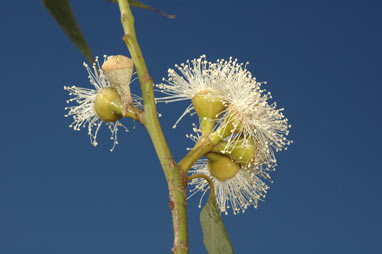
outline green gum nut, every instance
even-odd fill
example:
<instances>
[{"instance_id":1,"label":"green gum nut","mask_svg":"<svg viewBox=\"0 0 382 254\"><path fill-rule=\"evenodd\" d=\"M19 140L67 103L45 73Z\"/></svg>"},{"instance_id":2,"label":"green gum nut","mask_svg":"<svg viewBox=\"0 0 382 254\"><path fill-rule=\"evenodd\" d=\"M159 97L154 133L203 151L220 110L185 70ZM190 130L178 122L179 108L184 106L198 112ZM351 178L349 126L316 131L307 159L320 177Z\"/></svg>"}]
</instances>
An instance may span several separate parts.
<instances>
[{"instance_id":1,"label":"green gum nut","mask_svg":"<svg viewBox=\"0 0 382 254\"><path fill-rule=\"evenodd\" d=\"M215 96L213 94L211 91L202 91L195 95L192 99L193 106L200 119L202 135L207 135L211 133L214 127L217 116L225 109L225 107L222 100Z\"/></svg>"},{"instance_id":2,"label":"green gum nut","mask_svg":"<svg viewBox=\"0 0 382 254\"><path fill-rule=\"evenodd\" d=\"M228 157L220 154L214 153L209 153L205 155L208 159L208 169L212 176L220 181L226 181L233 178L237 173L240 169L240 166L234 162Z\"/></svg>"},{"instance_id":3,"label":"green gum nut","mask_svg":"<svg viewBox=\"0 0 382 254\"><path fill-rule=\"evenodd\" d=\"M255 159L256 153L257 155L258 148L254 141L250 140L241 140L230 145L225 141L219 143L219 144L214 147L213 151L216 152L224 154L228 154L231 159L233 161L238 163L243 166L253 162Z\"/></svg>"},{"instance_id":4,"label":"green gum nut","mask_svg":"<svg viewBox=\"0 0 382 254\"><path fill-rule=\"evenodd\" d=\"M116 89L111 87L107 87L98 93L95 99L94 104L95 110L97 114L100 119L106 122L113 122L118 120L122 118L122 104L120 95L117 93Z\"/></svg>"}]
</instances>

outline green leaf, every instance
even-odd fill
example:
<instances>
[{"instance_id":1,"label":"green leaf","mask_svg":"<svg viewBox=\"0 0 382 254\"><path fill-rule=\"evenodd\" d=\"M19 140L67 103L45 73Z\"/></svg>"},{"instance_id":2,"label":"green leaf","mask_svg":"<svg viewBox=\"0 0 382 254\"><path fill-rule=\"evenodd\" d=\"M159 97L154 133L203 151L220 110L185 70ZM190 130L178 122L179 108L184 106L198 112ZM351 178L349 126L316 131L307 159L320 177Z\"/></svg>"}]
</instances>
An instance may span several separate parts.
<instances>
[{"instance_id":1,"label":"green leaf","mask_svg":"<svg viewBox=\"0 0 382 254\"><path fill-rule=\"evenodd\" d=\"M150 10L170 19L174 19L176 16L177 15L173 15L165 13L165 12L142 3L136 0L129 0L129 4L134 7L141 8L145 9ZM119 1L117 0L109 0L107 1L116 3Z\"/></svg>"},{"instance_id":2,"label":"green leaf","mask_svg":"<svg viewBox=\"0 0 382 254\"><path fill-rule=\"evenodd\" d=\"M201 225L203 233L203 241L206 248L209 254L233 254L233 249L226 231L217 206L215 196L213 185L210 189L210 193L208 201L202 210L200 216Z\"/></svg>"},{"instance_id":3,"label":"green leaf","mask_svg":"<svg viewBox=\"0 0 382 254\"><path fill-rule=\"evenodd\" d=\"M90 49L77 23L69 3L67 0L42 0L44 5L62 29L91 64L93 61L93 57Z\"/></svg>"}]
</instances>

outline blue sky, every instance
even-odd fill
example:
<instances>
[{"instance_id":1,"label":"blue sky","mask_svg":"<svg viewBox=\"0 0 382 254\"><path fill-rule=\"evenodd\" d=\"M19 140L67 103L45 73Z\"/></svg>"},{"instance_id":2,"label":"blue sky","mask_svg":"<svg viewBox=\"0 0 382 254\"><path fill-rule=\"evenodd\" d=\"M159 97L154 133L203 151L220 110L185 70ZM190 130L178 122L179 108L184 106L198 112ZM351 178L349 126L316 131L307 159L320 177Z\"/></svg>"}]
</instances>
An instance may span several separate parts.
<instances>
[{"instance_id":1,"label":"blue sky","mask_svg":"<svg viewBox=\"0 0 382 254\"><path fill-rule=\"evenodd\" d=\"M209 61L232 56L243 62L250 61L248 68L260 81L268 81L267 87L292 124L290 138L295 141L288 150L277 154L278 168L272 175L273 183L265 201L259 203L258 209L248 209L245 214L222 216L236 253L380 253L381 203L381 168L379 158L381 138L381 93L380 74L382 65L381 2L375 1L147 1L148 4L177 15L176 19L169 20L149 11L134 9L138 39L154 82L159 82L175 64L206 54ZM0 98L0 254L37 253L167 253L172 246L172 228L165 180L148 136L141 126L125 121L131 132L119 134L120 145L110 154L111 143L107 129L101 131L98 148L91 146L86 130L75 132L68 127L70 119L64 117L67 96L63 85L88 86L87 74L82 65L84 59L38 1L8 1L0 3L2 93ZM101 1L71 1L75 15L95 55L129 54L121 39L122 33L117 5ZM170 147L177 161L193 143L185 138L196 118L187 117L174 131L171 127L186 106L185 102L171 105L159 105L158 109L163 115L161 122ZM190 253L205 253L199 222L198 197L189 201ZM139 93L137 82L133 90Z\"/></svg>"}]
</instances>

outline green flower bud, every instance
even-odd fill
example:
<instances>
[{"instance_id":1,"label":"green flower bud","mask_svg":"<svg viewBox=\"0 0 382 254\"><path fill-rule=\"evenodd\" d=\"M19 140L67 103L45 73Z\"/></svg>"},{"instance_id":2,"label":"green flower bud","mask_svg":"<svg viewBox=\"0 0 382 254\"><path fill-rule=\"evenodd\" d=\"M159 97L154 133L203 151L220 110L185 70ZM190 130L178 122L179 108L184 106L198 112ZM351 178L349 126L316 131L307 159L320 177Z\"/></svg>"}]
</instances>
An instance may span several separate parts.
<instances>
[{"instance_id":1,"label":"green flower bud","mask_svg":"<svg viewBox=\"0 0 382 254\"><path fill-rule=\"evenodd\" d=\"M106 122L113 122L118 120L122 118L122 104L120 95L117 93L116 89L111 87L107 87L98 93L95 99L94 103L94 107L97 114L100 119Z\"/></svg>"},{"instance_id":2,"label":"green flower bud","mask_svg":"<svg viewBox=\"0 0 382 254\"><path fill-rule=\"evenodd\" d=\"M225 105L224 105L222 100L215 96L213 94L211 91L206 90L198 93L192 99L193 106L200 119L201 125L202 135L207 135L211 133L214 127L217 116L225 109Z\"/></svg>"},{"instance_id":3,"label":"green flower bud","mask_svg":"<svg viewBox=\"0 0 382 254\"><path fill-rule=\"evenodd\" d=\"M225 181L233 178L239 170L240 166L231 160L229 157L215 153L209 153L205 156L208 158L208 168L211 175L220 181Z\"/></svg>"}]
</instances>

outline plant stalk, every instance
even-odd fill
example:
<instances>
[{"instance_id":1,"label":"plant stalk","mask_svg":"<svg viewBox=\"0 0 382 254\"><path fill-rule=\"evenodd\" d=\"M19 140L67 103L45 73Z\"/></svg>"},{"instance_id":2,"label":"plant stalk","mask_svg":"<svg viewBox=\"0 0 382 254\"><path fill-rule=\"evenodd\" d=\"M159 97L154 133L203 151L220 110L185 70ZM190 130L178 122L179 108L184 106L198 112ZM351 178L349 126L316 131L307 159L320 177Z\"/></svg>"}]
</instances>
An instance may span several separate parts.
<instances>
[{"instance_id":1,"label":"plant stalk","mask_svg":"<svg viewBox=\"0 0 382 254\"><path fill-rule=\"evenodd\" d=\"M118 0L119 7L121 14L121 22L123 27L124 33L123 39L127 46L132 57L138 76L141 88L144 103L145 121L145 126L150 136L164 172L168 184L170 200L169 202L172 215L174 234L174 242L172 250L173 254L188 254L188 240L186 198L187 175L179 167L174 161L166 141L159 122L156 108L153 87L153 82L148 71L141 51L136 36L134 22L134 18L131 11L128 0Z\"/></svg>"},{"instance_id":2,"label":"plant stalk","mask_svg":"<svg viewBox=\"0 0 382 254\"><path fill-rule=\"evenodd\" d=\"M213 133L208 136L202 136L195 145L188 153L178 164L181 169L186 173L188 172L188 171L195 162L201 157L212 150L214 146L218 144L220 142L221 138L220 136L215 133Z\"/></svg>"}]
</instances>

